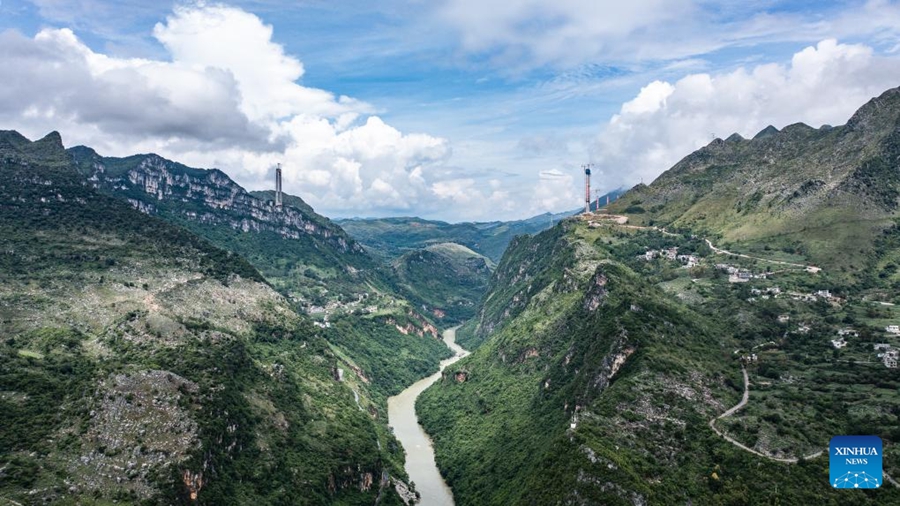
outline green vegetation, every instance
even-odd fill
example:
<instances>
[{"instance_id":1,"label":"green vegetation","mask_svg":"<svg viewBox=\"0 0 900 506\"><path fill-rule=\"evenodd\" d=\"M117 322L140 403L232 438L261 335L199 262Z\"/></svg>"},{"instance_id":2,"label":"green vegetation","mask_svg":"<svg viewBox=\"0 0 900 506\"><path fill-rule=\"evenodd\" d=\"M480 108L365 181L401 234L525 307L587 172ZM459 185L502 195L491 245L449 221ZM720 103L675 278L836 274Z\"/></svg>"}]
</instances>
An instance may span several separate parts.
<instances>
[{"instance_id":1,"label":"green vegetation","mask_svg":"<svg viewBox=\"0 0 900 506\"><path fill-rule=\"evenodd\" d=\"M843 126L817 130L801 124L788 126L780 132L771 127L752 140L730 137L727 141L717 140L685 158L647 187L640 184L611 206L612 212L630 214L633 224L650 224L691 231L715 238L718 246L741 251L763 244L773 250L782 250L803 255L812 263L844 273L847 285L866 272L862 264L875 260L872 245L883 229L892 226L897 215L900 192L900 182L893 169L900 147L900 136L896 131L900 118L900 89L892 89L866 104ZM644 213L628 207L639 201Z\"/></svg>"},{"instance_id":2,"label":"green vegetation","mask_svg":"<svg viewBox=\"0 0 900 506\"><path fill-rule=\"evenodd\" d=\"M423 300L417 297L411 305L402 299L402 294L418 294L408 286L398 290L392 274L371 257L338 226L318 214L300 198L285 194L282 209L274 207L274 192L247 192L219 170L196 169L152 155L140 155L124 158L103 158L88 147L76 147L68 150L82 175L96 180L101 193L117 199L125 199L155 216L184 228L220 248L247 260L264 276L267 283L287 297L296 311L314 313L317 318L334 322L327 332L329 341L348 363L357 364L365 375L375 378L373 395L383 411L385 398L400 391L403 386L437 370L438 362L451 353L440 341L401 333L389 320L405 325L414 319L418 329L440 319L420 308ZM373 307L380 316L380 328L365 317L362 307ZM424 312L428 317L412 318L409 313L415 309Z\"/></svg>"},{"instance_id":3,"label":"green vegetation","mask_svg":"<svg viewBox=\"0 0 900 506\"><path fill-rule=\"evenodd\" d=\"M393 284L399 292L416 307L424 307L430 310L435 319L446 325L461 323L473 316L490 280L492 263L484 257L463 246L451 243L430 246L423 249L405 254L393 262Z\"/></svg>"},{"instance_id":4,"label":"green vegetation","mask_svg":"<svg viewBox=\"0 0 900 506\"><path fill-rule=\"evenodd\" d=\"M900 341L884 327L900 324L896 306L900 241L897 229L900 190L894 168L900 148L900 88L871 101L843 127L816 130L802 125L766 130L751 141L734 136L694 152L651 184L636 186L610 209L629 218L627 227L597 215L571 219L535 237L514 240L497 268L477 317L459 329L460 342L478 350L459 362L419 399L421 420L435 442L438 465L453 488L458 504L900 504L900 490L893 486L849 495L829 488L827 446L832 435L876 434L885 442L885 473L900 475L899 426L900 384L892 360ZM752 453L714 432L709 424L742 398L742 367L749 373L749 402L739 411L713 424ZM705 241L746 255L742 257L715 252Z\"/></svg>"},{"instance_id":5,"label":"green vegetation","mask_svg":"<svg viewBox=\"0 0 900 506\"><path fill-rule=\"evenodd\" d=\"M498 262L512 239L518 235L533 234L549 228L555 223L575 212L552 214L547 213L525 220L506 222L472 223L450 223L412 218L354 219L337 221L349 234L362 243L372 253L390 261L407 253L443 243L454 243L462 245L488 258L494 262Z\"/></svg>"},{"instance_id":6,"label":"green vegetation","mask_svg":"<svg viewBox=\"0 0 900 506\"><path fill-rule=\"evenodd\" d=\"M757 353L757 360L747 364L751 372L751 401L745 409L717 424L743 443L771 456L804 456L825 448L832 434L878 434L886 441L886 472L898 473L900 458L894 448L900 401L895 375L879 363L865 366L861 360L876 361L871 345L863 342L843 350L856 354L856 364L833 352L830 340L847 319L843 312L856 306L796 301L785 292L809 292L833 286L834 278L788 269L748 283L732 283L714 264L724 262L758 273L766 273L766 263L714 255L701 239L607 226L593 227L573 219L535 237L516 240L497 270L477 324L466 325L459 333L477 344L478 329L491 328L475 353L454 365L419 401L421 421L435 442L437 462L454 490L458 504L555 504L573 501L608 504L669 504L690 501L702 504L868 504L900 500L896 489L888 488L847 497L827 487L827 456L793 465L775 462L737 448L711 431L707 422L739 401L742 387L739 357ZM700 265L685 269L678 260L643 259L644 250L670 248L702 258ZM753 291L781 286L781 297L763 299ZM795 333L801 322L821 322L806 333ZM790 313L790 327L778 322L778 315ZM877 331L853 320L863 335ZM455 381L454 372L466 372L465 382Z\"/></svg>"},{"instance_id":7,"label":"green vegetation","mask_svg":"<svg viewBox=\"0 0 900 506\"><path fill-rule=\"evenodd\" d=\"M57 134L32 144L16 133L0 133L0 484L0 497L20 503L87 504L373 504L401 504L385 477L404 479L402 451L384 424L383 392L369 389L350 368L341 382L335 373L347 361L306 318L297 315L285 298L275 292L246 260L176 226L137 211L128 204L92 189L70 163ZM413 376L428 368L429 354L418 354Z\"/></svg>"}]
</instances>

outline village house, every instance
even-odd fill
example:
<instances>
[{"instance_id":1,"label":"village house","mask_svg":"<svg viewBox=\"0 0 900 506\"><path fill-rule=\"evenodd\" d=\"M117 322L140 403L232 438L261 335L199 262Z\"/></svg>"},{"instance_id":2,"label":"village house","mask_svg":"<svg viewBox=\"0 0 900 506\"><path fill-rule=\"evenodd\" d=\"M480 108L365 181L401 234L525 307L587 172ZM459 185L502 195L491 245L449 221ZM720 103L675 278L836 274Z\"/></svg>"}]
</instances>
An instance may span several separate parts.
<instances>
[{"instance_id":1,"label":"village house","mask_svg":"<svg viewBox=\"0 0 900 506\"><path fill-rule=\"evenodd\" d=\"M898 364L898 360L900 360L900 350L890 350L884 353L883 362L886 367L892 369L897 368Z\"/></svg>"},{"instance_id":2,"label":"village house","mask_svg":"<svg viewBox=\"0 0 900 506\"><path fill-rule=\"evenodd\" d=\"M858 337L858 331L857 331L853 329L845 328L846 329L841 329L836 332L840 336Z\"/></svg>"},{"instance_id":3,"label":"village house","mask_svg":"<svg viewBox=\"0 0 900 506\"><path fill-rule=\"evenodd\" d=\"M842 336L840 339L830 341L835 349L840 349L846 346L848 342Z\"/></svg>"},{"instance_id":4,"label":"village house","mask_svg":"<svg viewBox=\"0 0 900 506\"><path fill-rule=\"evenodd\" d=\"M900 326L896 325L890 325L886 327L885 328L886 332L893 334L900 334Z\"/></svg>"},{"instance_id":5,"label":"village house","mask_svg":"<svg viewBox=\"0 0 900 506\"><path fill-rule=\"evenodd\" d=\"M780 323L786 323L790 321L790 316L786 314L783 314L778 316L777 321Z\"/></svg>"},{"instance_id":6,"label":"village house","mask_svg":"<svg viewBox=\"0 0 900 506\"><path fill-rule=\"evenodd\" d=\"M891 349L891 345L886 343L877 343L873 345L875 351L884 351L889 350Z\"/></svg>"}]
</instances>

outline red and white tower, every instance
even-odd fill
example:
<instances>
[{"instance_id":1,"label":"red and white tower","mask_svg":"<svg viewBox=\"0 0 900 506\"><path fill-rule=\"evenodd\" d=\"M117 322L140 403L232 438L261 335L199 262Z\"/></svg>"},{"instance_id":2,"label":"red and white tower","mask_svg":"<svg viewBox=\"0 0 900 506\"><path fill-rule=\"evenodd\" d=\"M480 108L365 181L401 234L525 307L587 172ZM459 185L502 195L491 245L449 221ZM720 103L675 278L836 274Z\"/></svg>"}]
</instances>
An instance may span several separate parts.
<instances>
[{"instance_id":1,"label":"red and white tower","mask_svg":"<svg viewBox=\"0 0 900 506\"><path fill-rule=\"evenodd\" d=\"M590 202L591 200L590 189L591 169L594 164L587 164L582 166L584 170L585 178L585 213L590 213Z\"/></svg>"}]
</instances>

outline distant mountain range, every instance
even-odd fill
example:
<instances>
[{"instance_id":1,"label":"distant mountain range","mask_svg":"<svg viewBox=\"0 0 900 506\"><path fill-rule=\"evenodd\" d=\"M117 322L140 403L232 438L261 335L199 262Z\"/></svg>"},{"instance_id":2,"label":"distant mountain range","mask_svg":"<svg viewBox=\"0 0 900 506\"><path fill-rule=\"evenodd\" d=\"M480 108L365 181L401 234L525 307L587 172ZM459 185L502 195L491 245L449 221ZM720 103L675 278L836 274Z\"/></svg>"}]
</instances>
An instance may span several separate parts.
<instances>
[{"instance_id":1,"label":"distant mountain range","mask_svg":"<svg viewBox=\"0 0 900 506\"><path fill-rule=\"evenodd\" d=\"M339 225L374 254L389 259L396 258L407 252L421 249L431 245L445 243L458 243L488 258L495 263L499 261L512 238L518 235L534 234L549 228L563 219L583 211L578 209L571 211L553 214L546 213L522 220L486 222L472 222L450 223L411 217L383 218L358 218L335 220ZM608 194L614 202L625 190L617 190ZM606 194L600 198L601 205L605 205ZM596 200L591 203L592 209L596 209Z\"/></svg>"},{"instance_id":2,"label":"distant mountain range","mask_svg":"<svg viewBox=\"0 0 900 506\"><path fill-rule=\"evenodd\" d=\"M451 353L438 339L439 327L462 324L456 337L473 354L453 364L417 402L421 422L433 439L437 462L459 505L602 504L845 504L848 498L827 483L827 443L834 434L876 434L884 440L884 477L900 474L900 381L896 368L900 339L886 329L900 322L900 91L891 89L863 106L845 125L815 129L802 124L766 128L749 140L735 134L690 154L650 184L631 188L607 207L503 222L453 224L416 218L328 220L297 197L285 195L283 208L274 206L272 192L248 192L219 170L195 169L151 154L111 159L83 146L66 150L57 132L33 142L14 131L0 131L0 497L16 504L408 504L404 454L386 423L386 398L432 372ZM888 485L852 498L860 505L900 503L900 489Z\"/></svg>"}]
</instances>

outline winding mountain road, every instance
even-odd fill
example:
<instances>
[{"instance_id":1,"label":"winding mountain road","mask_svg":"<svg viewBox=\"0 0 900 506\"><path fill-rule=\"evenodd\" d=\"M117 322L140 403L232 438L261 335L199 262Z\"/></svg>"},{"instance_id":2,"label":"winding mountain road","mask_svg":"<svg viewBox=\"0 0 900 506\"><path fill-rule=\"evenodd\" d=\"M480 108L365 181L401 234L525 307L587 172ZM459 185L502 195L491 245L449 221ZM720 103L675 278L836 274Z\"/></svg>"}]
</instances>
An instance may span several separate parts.
<instances>
[{"instance_id":1,"label":"winding mountain road","mask_svg":"<svg viewBox=\"0 0 900 506\"><path fill-rule=\"evenodd\" d=\"M740 402L720 415L710 420L709 423L710 428L718 435L735 446L743 450L758 456L774 461L791 464L795 464L801 459L795 458L782 458L771 456L748 447L732 438L718 429L714 424L718 420L731 416L745 406L749 400L749 377L745 367L742 366L742 370L744 382L744 390L742 398ZM801 457L802 460L809 460L817 458L823 454L825 450L823 450ZM893 478L884 471L882 477L896 487L900 488L900 484Z\"/></svg>"},{"instance_id":2,"label":"winding mountain road","mask_svg":"<svg viewBox=\"0 0 900 506\"><path fill-rule=\"evenodd\" d=\"M708 238L704 238L705 241L710 248L712 250L716 253L744 258L770 263L803 268L804 269L811 273L819 273L822 269L815 266L768 259L733 252L715 247Z\"/></svg>"},{"instance_id":3,"label":"winding mountain road","mask_svg":"<svg viewBox=\"0 0 900 506\"><path fill-rule=\"evenodd\" d=\"M715 421L731 416L745 406L749 400L749 377L746 368L742 366L742 371L744 382L744 390L742 398L740 402L720 415L710 420L709 423L710 428L718 435L739 448L755 455L779 462L793 464L799 461L797 458L781 458L772 456L753 449L737 441L718 429L715 425ZM816 458L822 455L825 451L821 451L801 457L803 460L807 460Z\"/></svg>"},{"instance_id":4,"label":"winding mountain road","mask_svg":"<svg viewBox=\"0 0 900 506\"><path fill-rule=\"evenodd\" d=\"M739 448L753 454L773 461L790 464L796 464L800 459L805 460L815 459L824 454L823 450L804 456L799 459L794 457L788 458L775 457L750 448L719 430L715 425L715 421L729 417L746 406L749 400L749 378L746 368L742 365L742 371L744 383L744 391L740 402L728 410L709 421L709 427L719 436ZM819 267L815 266L768 259L732 252L715 246L707 237L703 239L714 253L738 257L781 265L803 268L810 273L818 273L823 270ZM608 215L607 221L624 228L647 230L653 230L672 237L677 235L659 227L653 226L639 226L627 224L628 218L624 216ZM900 488L900 483L883 471L883 478L896 487ZM884 305L895 305L891 303L879 302Z\"/></svg>"},{"instance_id":5,"label":"winding mountain road","mask_svg":"<svg viewBox=\"0 0 900 506\"><path fill-rule=\"evenodd\" d=\"M762 258L734 252L717 247L707 238L703 239L714 253L732 256L775 264L802 268L811 273L817 273L823 270L816 266ZM649 226L627 225L628 217L619 215L604 215L601 218L608 223L617 225L622 228L642 230L653 230L669 236L676 236L680 235L668 231L663 228L655 226ZM591 222L595 224L600 222Z\"/></svg>"}]
</instances>

